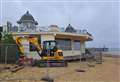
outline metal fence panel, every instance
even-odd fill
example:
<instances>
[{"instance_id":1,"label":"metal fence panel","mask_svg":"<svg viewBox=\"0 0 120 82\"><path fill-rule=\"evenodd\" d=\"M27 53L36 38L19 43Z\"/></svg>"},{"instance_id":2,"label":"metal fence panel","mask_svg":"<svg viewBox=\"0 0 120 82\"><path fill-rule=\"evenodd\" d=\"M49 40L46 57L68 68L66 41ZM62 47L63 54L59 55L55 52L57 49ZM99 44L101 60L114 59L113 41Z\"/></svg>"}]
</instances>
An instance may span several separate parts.
<instances>
[{"instance_id":1,"label":"metal fence panel","mask_svg":"<svg viewBox=\"0 0 120 82\"><path fill-rule=\"evenodd\" d=\"M17 44L0 44L0 63L15 63L15 62L17 59L18 49L16 45Z\"/></svg>"}]
</instances>

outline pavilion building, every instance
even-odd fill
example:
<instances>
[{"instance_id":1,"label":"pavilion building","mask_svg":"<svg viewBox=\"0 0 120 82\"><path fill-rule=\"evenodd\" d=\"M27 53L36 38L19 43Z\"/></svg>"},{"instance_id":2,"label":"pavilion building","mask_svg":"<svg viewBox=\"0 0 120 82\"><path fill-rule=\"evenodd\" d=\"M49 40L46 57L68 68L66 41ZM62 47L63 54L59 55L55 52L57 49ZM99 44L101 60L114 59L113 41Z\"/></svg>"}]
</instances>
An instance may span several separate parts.
<instances>
[{"instance_id":1,"label":"pavilion building","mask_svg":"<svg viewBox=\"0 0 120 82\"><path fill-rule=\"evenodd\" d=\"M68 24L68 25L65 30L64 32L59 30L59 27L56 25L51 25L51 30L47 31L48 32L44 31L36 31L36 25L38 25L37 21L35 21L34 17L27 11L21 18L17 23L19 24L18 32L12 32L13 37L20 36L24 37L27 36L31 35L37 37L40 44L42 45L43 43L43 41L50 40L56 40L58 43L58 47L63 50L63 51L64 56L73 56L80 55L84 53L85 53L86 44L84 44L88 41L92 41L93 39L92 35L87 32L88 33L84 33L84 31L80 33L77 33L75 29L70 25L72 24ZM28 55L30 54L31 55L36 55L37 53L36 51L32 50L31 44L26 40L24 40L23 44L28 44L24 46L25 50Z\"/></svg>"}]
</instances>

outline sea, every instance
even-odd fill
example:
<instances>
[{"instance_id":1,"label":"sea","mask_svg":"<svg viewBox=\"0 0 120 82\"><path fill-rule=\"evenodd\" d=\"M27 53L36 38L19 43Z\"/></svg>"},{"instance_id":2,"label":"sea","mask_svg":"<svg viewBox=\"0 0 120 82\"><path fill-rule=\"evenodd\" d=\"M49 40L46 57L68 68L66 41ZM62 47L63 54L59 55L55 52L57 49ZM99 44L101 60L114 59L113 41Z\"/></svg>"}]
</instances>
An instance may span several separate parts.
<instances>
[{"instance_id":1,"label":"sea","mask_svg":"<svg viewBox=\"0 0 120 82\"><path fill-rule=\"evenodd\" d=\"M120 57L120 48L109 48L108 51L103 52L103 53L108 54L115 55L119 55Z\"/></svg>"}]
</instances>

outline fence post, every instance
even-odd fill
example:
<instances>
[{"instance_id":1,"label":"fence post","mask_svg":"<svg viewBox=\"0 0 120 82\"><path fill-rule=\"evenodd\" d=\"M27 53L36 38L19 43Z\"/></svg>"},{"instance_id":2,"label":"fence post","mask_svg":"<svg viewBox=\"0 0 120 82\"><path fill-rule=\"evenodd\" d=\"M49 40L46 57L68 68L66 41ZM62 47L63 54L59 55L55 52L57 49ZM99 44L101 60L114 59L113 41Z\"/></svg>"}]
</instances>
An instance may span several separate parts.
<instances>
[{"instance_id":1,"label":"fence post","mask_svg":"<svg viewBox=\"0 0 120 82\"><path fill-rule=\"evenodd\" d=\"M5 66L7 63L7 54L8 46L6 46L5 51Z\"/></svg>"}]
</instances>

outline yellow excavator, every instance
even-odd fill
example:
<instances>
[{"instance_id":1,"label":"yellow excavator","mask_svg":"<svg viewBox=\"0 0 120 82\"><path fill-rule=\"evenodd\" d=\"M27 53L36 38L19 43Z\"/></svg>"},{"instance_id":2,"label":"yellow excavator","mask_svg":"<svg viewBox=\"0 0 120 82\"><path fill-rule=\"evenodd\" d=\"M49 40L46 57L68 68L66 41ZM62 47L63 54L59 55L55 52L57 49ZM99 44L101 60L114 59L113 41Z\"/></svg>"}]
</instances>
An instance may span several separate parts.
<instances>
[{"instance_id":1,"label":"yellow excavator","mask_svg":"<svg viewBox=\"0 0 120 82\"><path fill-rule=\"evenodd\" d=\"M45 41L43 43L43 47L42 45L38 43L38 41L37 37L29 36L25 37L17 37L15 38L16 42L16 45L17 43L20 53L20 59L21 57L23 61L21 62L24 63L24 59L23 59L25 56L24 51L25 53L24 45L22 45L22 40L25 39L28 41L29 41L30 45L31 43L33 47L34 45L34 48L41 58L40 60L33 60L34 65L36 65L36 64L40 66L40 67L44 67L48 66L53 67L62 67L67 66L67 63L64 59L63 55L63 51L58 48L57 43L55 40L51 40Z\"/></svg>"}]
</instances>

